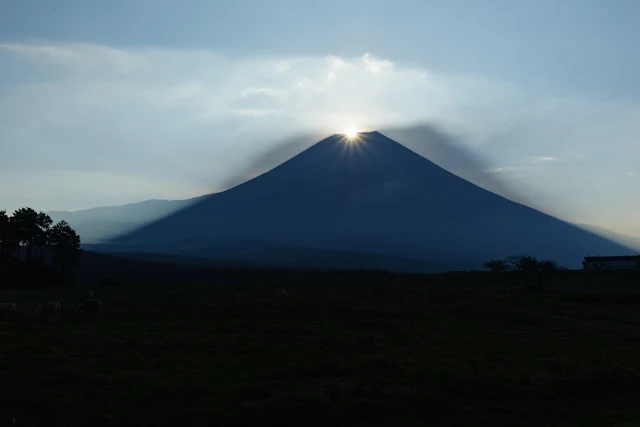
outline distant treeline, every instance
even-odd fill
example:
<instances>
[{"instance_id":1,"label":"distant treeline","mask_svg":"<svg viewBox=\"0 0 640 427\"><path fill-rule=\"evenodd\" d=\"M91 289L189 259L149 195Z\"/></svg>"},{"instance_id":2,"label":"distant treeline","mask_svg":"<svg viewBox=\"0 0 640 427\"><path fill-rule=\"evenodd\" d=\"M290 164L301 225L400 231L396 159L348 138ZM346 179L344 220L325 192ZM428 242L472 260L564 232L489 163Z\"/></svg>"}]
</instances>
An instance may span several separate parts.
<instances>
[{"instance_id":1,"label":"distant treeline","mask_svg":"<svg viewBox=\"0 0 640 427\"><path fill-rule=\"evenodd\" d=\"M539 260L534 257L526 255L520 255L518 256L510 256L505 259L491 260L484 263L485 268L489 269L495 273L511 271L517 272L521 277L526 287L541 289L543 288L544 280L558 271L567 269L554 260Z\"/></svg>"},{"instance_id":2,"label":"distant treeline","mask_svg":"<svg viewBox=\"0 0 640 427\"><path fill-rule=\"evenodd\" d=\"M64 221L54 224L50 216L43 212L38 212L31 208L22 208L17 210L10 217L5 210L0 210L0 264L5 266L3 278L7 280L19 278L33 278L34 274L44 281L48 276L61 277L68 276L73 268L77 265L82 256L81 241L80 237L70 225ZM25 275L19 273L25 272L30 273Z\"/></svg>"}]
</instances>

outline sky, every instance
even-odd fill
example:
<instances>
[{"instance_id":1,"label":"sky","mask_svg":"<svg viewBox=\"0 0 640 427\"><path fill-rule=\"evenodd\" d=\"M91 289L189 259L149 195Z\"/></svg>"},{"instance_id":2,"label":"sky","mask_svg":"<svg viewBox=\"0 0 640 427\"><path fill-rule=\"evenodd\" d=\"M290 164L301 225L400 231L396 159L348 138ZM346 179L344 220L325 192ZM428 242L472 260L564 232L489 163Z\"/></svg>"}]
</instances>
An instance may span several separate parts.
<instances>
[{"instance_id":1,"label":"sky","mask_svg":"<svg viewBox=\"0 0 640 427\"><path fill-rule=\"evenodd\" d=\"M534 206L567 220L601 226L626 234L640 236L640 56L636 54L640 31L640 3L633 0L530 1L486 0L425 1L348 1L248 0L220 1L112 0L107 2L0 0L0 209L72 210L152 199L183 199L225 189L248 164L295 134L316 140L348 129L371 130L420 122L436 125L487 160L486 171L531 193Z\"/></svg>"}]
</instances>

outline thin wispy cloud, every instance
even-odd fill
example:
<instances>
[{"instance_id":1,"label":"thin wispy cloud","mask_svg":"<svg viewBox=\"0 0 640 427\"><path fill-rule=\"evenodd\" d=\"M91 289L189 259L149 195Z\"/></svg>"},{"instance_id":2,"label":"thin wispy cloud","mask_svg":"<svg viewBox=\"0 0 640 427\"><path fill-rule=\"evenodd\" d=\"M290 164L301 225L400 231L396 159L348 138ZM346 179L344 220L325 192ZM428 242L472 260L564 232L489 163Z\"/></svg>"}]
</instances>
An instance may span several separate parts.
<instances>
[{"instance_id":1,"label":"thin wispy cloud","mask_svg":"<svg viewBox=\"0 0 640 427\"><path fill-rule=\"evenodd\" d=\"M503 167L497 167L486 169L487 172L492 173L510 173L514 172L518 170L518 168L510 166L507 166Z\"/></svg>"},{"instance_id":2,"label":"thin wispy cloud","mask_svg":"<svg viewBox=\"0 0 640 427\"><path fill-rule=\"evenodd\" d=\"M634 172L626 172L626 176L632 177L638 175Z\"/></svg>"},{"instance_id":3,"label":"thin wispy cloud","mask_svg":"<svg viewBox=\"0 0 640 427\"><path fill-rule=\"evenodd\" d=\"M559 160L557 157L553 156L536 156L532 157L532 163L551 162L555 162Z\"/></svg>"}]
</instances>

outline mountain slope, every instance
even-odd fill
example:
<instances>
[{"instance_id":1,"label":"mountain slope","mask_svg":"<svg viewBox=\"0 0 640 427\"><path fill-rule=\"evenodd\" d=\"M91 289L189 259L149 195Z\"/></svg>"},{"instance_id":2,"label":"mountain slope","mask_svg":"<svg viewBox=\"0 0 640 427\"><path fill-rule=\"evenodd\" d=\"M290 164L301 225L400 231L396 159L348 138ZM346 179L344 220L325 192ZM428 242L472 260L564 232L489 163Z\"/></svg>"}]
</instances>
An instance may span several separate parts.
<instances>
[{"instance_id":1,"label":"mountain slope","mask_svg":"<svg viewBox=\"0 0 640 427\"><path fill-rule=\"evenodd\" d=\"M585 253L621 254L630 252L627 248L533 209L513 202L461 179L378 132L361 134L359 143L348 143L340 134L329 137L268 172L232 189L205 197L185 208L141 228L113 239L111 243L146 245L174 245L178 251L184 239L213 240L256 239L277 243L323 249L361 251L416 259L451 260L470 260L479 265L483 260L523 253L557 260L570 266L578 266Z\"/></svg>"},{"instance_id":2,"label":"mountain slope","mask_svg":"<svg viewBox=\"0 0 640 427\"><path fill-rule=\"evenodd\" d=\"M118 206L111 206L99 207L76 211L55 211L47 212L54 222L63 220L68 222L78 233L82 237L82 241L88 243L96 243L112 237L116 234L129 231L141 226L146 223L159 219L197 202L201 197L185 200L150 200Z\"/></svg>"}]
</instances>

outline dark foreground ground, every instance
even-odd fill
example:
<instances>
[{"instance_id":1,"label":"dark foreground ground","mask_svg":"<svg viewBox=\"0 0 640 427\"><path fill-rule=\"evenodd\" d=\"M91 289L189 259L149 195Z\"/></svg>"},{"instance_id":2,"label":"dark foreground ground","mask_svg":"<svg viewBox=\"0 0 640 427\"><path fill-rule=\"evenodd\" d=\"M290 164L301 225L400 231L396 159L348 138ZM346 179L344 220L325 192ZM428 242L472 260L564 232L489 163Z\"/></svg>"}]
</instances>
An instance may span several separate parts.
<instances>
[{"instance_id":1,"label":"dark foreground ground","mask_svg":"<svg viewBox=\"0 0 640 427\"><path fill-rule=\"evenodd\" d=\"M103 302L103 313L99 318L79 317L72 310L84 287L36 291L0 291L0 302L15 301L20 311L17 319L0 321L0 425L37 426L179 426L186 425L411 426L424 425L521 426L557 425L628 426L640 425L640 297L631 294L640 284L628 277L571 273L550 283L552 288L566 290L539 294L521 292L503 293L491 275L390 276L386 275L297 275L296 280L281 278L259 283L209 286L201 296L204 285L184 285L190 294L176 298L166 298L175 287L140 283L140 293L132 293L130 285L92 288ZM59 321L34 325L31 316L37 304L50 299L60 300L64 308ZM276 298L278 289L287 288L286 301ZM582 292L599 288L605 292Z\"/></svg>"}]
</instances>

